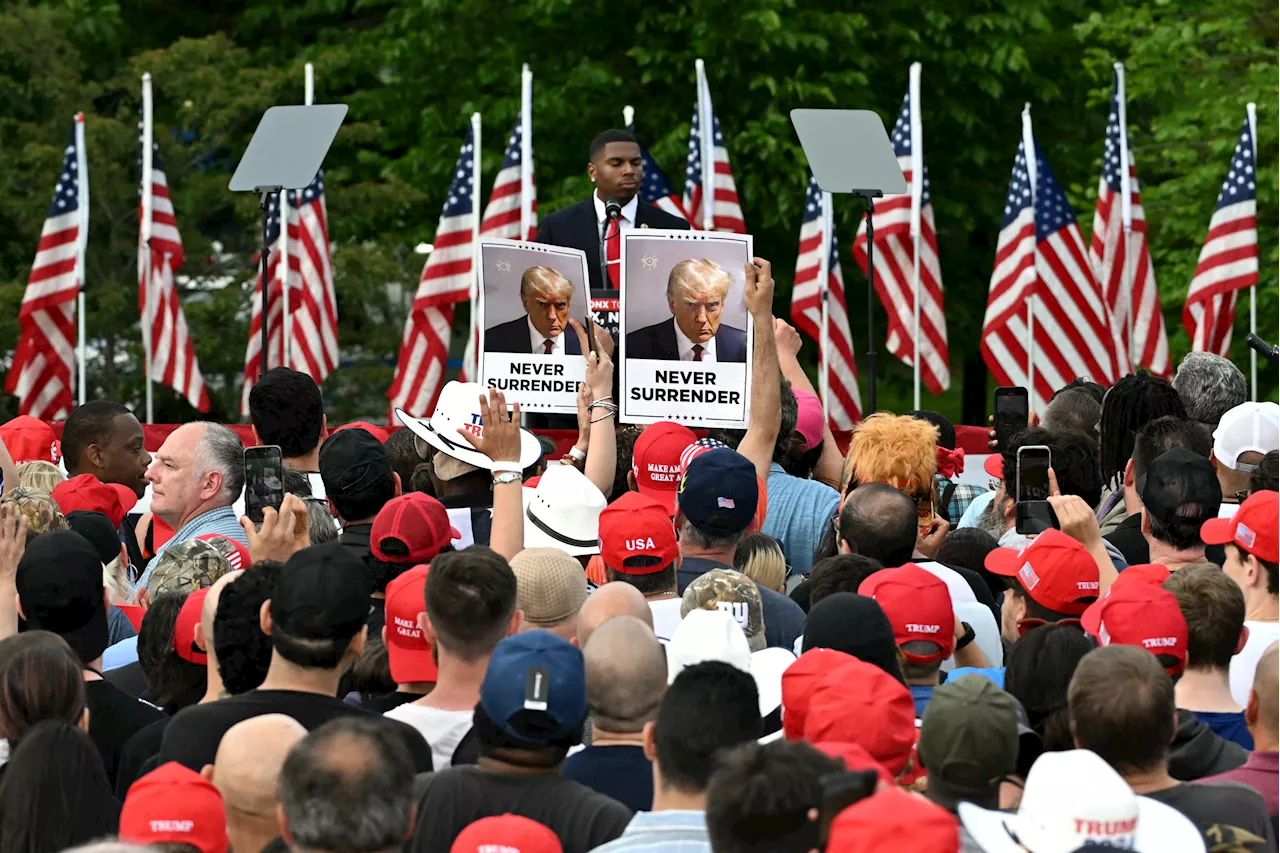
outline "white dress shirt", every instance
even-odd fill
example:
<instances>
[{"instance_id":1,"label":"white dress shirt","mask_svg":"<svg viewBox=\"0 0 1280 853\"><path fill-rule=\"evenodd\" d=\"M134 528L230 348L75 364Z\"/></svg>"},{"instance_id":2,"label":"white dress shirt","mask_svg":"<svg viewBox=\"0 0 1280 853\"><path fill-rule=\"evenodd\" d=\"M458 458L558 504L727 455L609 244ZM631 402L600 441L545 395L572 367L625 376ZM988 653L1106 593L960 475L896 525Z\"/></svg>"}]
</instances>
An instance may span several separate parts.
<instances>
[{"instance_id":1,"label":"white dress shirt","mask_svg":"<svg viewBox=\"0 0 1280 853\"><path fill-rule=\"evenodd\" d=\"M532 354L545 354L545 341L550 340L554 343L550 354L565 354L564 343L564 332L551 338L541 335L526 314L526 319L529 329Z\"/></svg>"},{"instance_id":2,"label":"white dress shirt","mask_svg":"<svg viewBox=\"0 0 1280 853\"><path fill-rule=\"evenodd\" d=\"M619 221L619 233L627 231L634 227L638 209L638 194L622 207L622 215ZM596 214L597 230L597 236L602 233L604 224L606 220L605 203L597 190L592 196Z\"/></svg>"},{"instance_id":3,"label":"white dress shirt","mask_svg":"<svg viewBox=\"0 0 1280 853\"><path fill-rule=\"evenodd\" d=\"M672 320L675 331L679 356L679 360L689 362L695 361L693 349L695 343L683 333L674 316ZM702 357L702 362L716 362L716 341L714 337L700 344L703 348Z\"/></svg>"}]
</instances>

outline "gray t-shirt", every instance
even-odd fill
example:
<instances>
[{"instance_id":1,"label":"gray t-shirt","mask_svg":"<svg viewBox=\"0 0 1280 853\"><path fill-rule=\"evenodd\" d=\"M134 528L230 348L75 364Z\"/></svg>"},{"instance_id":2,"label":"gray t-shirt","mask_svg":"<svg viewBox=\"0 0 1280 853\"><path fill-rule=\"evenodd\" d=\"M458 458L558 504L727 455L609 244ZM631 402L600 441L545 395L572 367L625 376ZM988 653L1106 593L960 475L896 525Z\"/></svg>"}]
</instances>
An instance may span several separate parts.
<instances>
[{"instance_id":1,"label":"gray t-shirt","mask_svg":"<svg viewBox=\"0 0 1280 853\"><path fill-rule=\"evenodd\" d=\"M1210 849L1234 839L1236 845L1231 850L1275 851L1275 838L1262 796L1250 787L1234 782L1199 783L1179 783L1169 789L1144 794L1177 810L1193 822L1202 833Z\"/></svg>"}]
</instances>

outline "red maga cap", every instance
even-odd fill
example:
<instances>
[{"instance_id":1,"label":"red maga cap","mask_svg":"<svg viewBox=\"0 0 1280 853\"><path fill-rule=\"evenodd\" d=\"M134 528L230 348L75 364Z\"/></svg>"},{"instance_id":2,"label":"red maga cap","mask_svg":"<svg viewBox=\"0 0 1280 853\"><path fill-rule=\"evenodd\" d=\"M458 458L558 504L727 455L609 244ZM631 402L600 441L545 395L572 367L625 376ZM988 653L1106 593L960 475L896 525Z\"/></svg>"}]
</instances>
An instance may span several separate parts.
<instances>
[{"instance_id":1,"label":"red maga cap","mask_svg":"<svg viewBox=\"0 0 1280 853\"><path fill-rule=\"evenodd\" d=\"M1039 534L1033 542L1021 549L997 548L985 557L985 567L994 574L1014 578L1030 598L1047 609L1072 616L1080 616L1099 594L1099 575L1097 565L1082 544L1058 530L1051 529Z\"/></svg>"},{"instance_id":2,"label":"red maga cap","mask_svg":"<svg viewBox=\"0 0 1280 853\"><path fill-rule=\"evenodd\" d=\"M949 591L944 581L913 563L908 563L900 567L876 572L863 581L857 593L874 599L887 616L894 631L896 644L908 662L924 664L939 662L951 656L955 645L955 618ZM938 645L938 651L925 655L910 653L900 647L911 641L924 641Z\"/></svg>"},{"instance_id":3,"label":"red maga cap","mask_svg":"<svg viewBox=\"0 0 1280 853\"><path fill-rule=\"evenodd\" d=\"M622 574L634 575L653 574L661 571L673 562L680 552L670 514L664 505L640 492L628 492L600 512L598 530L601 556L606 567ZM628 566L626 560L637 557L652 557L657 559L656 564L644 566Z\"/></svg>"},{"instance_id":4,"label":"red maga cap","mask_svg":"<svg viewBox=\"0 0 1280 853\"><path fill-rule=\"evenodd\" d=\"M195 643L195 628L201 622L203 605L209 591L208 586L190 593L184 602L178 614L173 633L173 647L178 656L186 661L203 666L207 663L207 652L200 649Z\"/></svg>"},{"instance_id":5,"label":"red maga cap","mask_svg":"<svg viewBox=\"0 0 1280 853\"><path fill-rule=\"evenodd\" d=\"M409 492L391 500L379 511L371 527L370 550L374 557L384 562L410 564L427 562L439 553L443 547L461 535L451 524L445 507L436 499L421 492Z\"/></svg>"},{"instance_id":6,"label":"red maga cap","mask_svg":"<svg viewBox=\"0 0 1280 853\"><path fill-rule=\"evenodd\" d=\"M836 741L856 743L864 748L893 775L901 774L906 769L917 738L914 702L906 687L879 667L855 659L827 673L815 686L811 694L804 729L804 739L809 742Z\"/></svg>"},{"instance_id":7,"label":"red maga cap","mask_svg":"<svg viewBox=\"0 0 1280 853\"><path fill-rule=\"evenodd\" d=\"M1206 544L1215 545L1231 543L1261 560L1273 563L1280 562L1280 525L1276 522L1280 511L1280 493L1263 489L1250 495L1231 518L1220 518L1207 520L1201 527L1201 538Z\"/></svg>"},{"instance_id":8,"label":"red maga cap","mask_svg":"<svg viewBox=\"0 0 1280 853\"><path fill-rule=\"evenodd\" d=\"M385 611L386 646L393 680L398 684L425 682L437 682L438 670L431 648L418 623L418 615L425 611L425 585L428 572L428 565L418 565L402 573L391 581L386 588Z\"/></svg>"},{"instance_id":9,"label":"red maga cap","mask_svg":"<svg viewBox=\"0 0 1280 853\"><path fill-rule=\"evenodd\" d=\"M1177 676L1185 668L1188 652L1188 628L1175 596L1162 588L1141 582L1131 582L1123 586L1113 586L1109 594L1086 609L1081 620L1082 627L1104 646L1115 644L1141 647L1155 655L1167 655L1176 659L1176 663L1165 668L1171 676Z\"/></svg>"},{"instance_id":10,"label":"red maga cap","mask_svg":"<svg viewBox=\"0 0 1280 853\"><path fill-rule=\"evenodd\" d=\"M59 445L52 427L43 421L28 415L19 415L0 426L0 439L9 451L16 465L31 461L45 461L56 465L60 458Z\"/></svg>"},{"instance_id":11,"label":"red maga cap","mask_svg":"<svg viewBox=\"0 0 1280 853\"><path fill-rule=\"evenodd\" d=\"M817 683L830 671L844 664L856 661L854 656L833 649L815 648L804 653L784 671L781 680L782 712L782 725L784 736L789 740L799 740L803 738L810 697Z\"/></svg>"},{"instance_id":12,"label":"red maga cap","mask_svg":"<svg viewBox=\"0 0 1280 853\"><path fill-rule=\"evenodd\" d=\"M119 527L127 513L136 506L138 498L131 488L118 484L105 484L93 475L86 473L73 477L58 484L52 491L52 497L65 515L75 511L93 511L106 515L114 526Z\"/></svg>"},{"instance_id":13,"label":"red maga cap","mask_svg":"<svg viewBox=\"0 0 1280 853\"><path fill-rule=\"evenodd\" d=\"M482 818L470 824L457 835L450 848L450 853L562 853L562 846L555 832L546 826L529 818L508 813L502 815Z\"/></svg>"},{"instance_id":14,"label":"red maga cap","mask_svg":"<svg viewBox=\"0 0 1280 853\"><path fill-rule=\"evenodd\" d=\"M204 853L225 853L229 846L224 803L218 789L199 774L176 762L168 762L136 780L129 789L120 813L118 837L121 841L144 845L170 842L189 845Z\"/></svg>"},{"instance_id":15,"label":"red maga cap","mask_svg":"<svg viewBox=\"0 0 1280 853\"><path fill-rule=\"evenodd\" d=\"M637 439L633 448L633 458L632 471L640 493L657 501L666 508L669 516L674 514L681 469L681 453L698 439L689 428L677 423L663 421L647 426Z\"/></svg>"}]
</instances>

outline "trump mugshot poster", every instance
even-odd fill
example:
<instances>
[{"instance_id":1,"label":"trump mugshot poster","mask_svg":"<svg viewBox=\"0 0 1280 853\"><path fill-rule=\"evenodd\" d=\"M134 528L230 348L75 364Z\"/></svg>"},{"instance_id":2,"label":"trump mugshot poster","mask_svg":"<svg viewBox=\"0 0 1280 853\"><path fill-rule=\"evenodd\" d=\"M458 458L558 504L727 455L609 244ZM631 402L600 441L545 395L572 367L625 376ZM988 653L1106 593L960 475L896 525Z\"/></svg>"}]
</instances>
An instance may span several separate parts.
<instances>
[{"instance_id":1,"label":"trump mugshot poster","mask_svg":"<svg viewBox=\"0 0 1280 853\"><path fill-rule=\"evenodd\" d=\"M523 410L577 414L576 392L585 375L585 361L577 334L567 321L572 317L583 323L588 310L586 257L582 250L502 239L480 241L480 297L478 307L480 334L480 384L504 392L508 402L519 402Z\"/></svg>"},{"instance_id":2,"label":"trump mugshot poster","mask_svg":"<svg viewBox=\"0 0 1280 853\"><path fill-rule=\"evenodd\" d=\"M643 423L670 420L696 427L742 428L746 426L752 359L751 325L745 305L745 266L753 256L751 235L673 230L639 229L623 232L621 258L620 422Z\"/></svg>"}]
</instances>

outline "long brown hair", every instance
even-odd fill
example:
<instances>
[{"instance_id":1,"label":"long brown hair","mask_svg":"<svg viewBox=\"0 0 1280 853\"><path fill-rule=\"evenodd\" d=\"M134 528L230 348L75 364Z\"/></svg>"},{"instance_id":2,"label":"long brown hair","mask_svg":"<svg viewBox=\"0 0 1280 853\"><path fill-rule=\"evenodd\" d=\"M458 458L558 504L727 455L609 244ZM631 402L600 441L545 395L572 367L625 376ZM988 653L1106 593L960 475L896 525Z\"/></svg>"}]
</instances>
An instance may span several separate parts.
<instances>
[{"instance_id":1,"label":"long brown hair","mask_svg":"<svg viewBox=\"0 0 1280 853\"><path fill-rule=\"evenodd\" d=\"M28 631L0 640L0 734L7 739L12 751L31 728L45 720L60 720L75 726L80 722L86 706L83 670L80 661L65 640L56 634L44 631Z\"/></svg>"}]
</instances>

